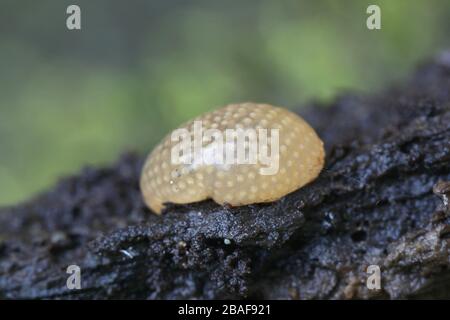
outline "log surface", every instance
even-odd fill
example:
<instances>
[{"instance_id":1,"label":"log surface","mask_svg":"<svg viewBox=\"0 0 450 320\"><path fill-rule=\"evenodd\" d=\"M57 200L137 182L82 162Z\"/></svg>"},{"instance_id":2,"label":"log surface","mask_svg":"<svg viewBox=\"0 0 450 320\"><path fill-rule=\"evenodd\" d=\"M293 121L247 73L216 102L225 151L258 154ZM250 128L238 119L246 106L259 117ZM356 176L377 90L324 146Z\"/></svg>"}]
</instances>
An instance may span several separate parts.
<instances>
[{"instance_id":1,"label":"log surface","mask_svg":"<svg viewBox=\"0 0 450 320\"><path fill-rule=\"evenodd\" d=\"M313 183L273 203L230 208L207 201L186 205L170 205L161 217L154 215L143 205L138 184L143 157L126 153L114 165L104 168L86 168L77 175L63 179L51 190L23 204L0 210L0 298L75 299L182 299L260 298L265 299L450 298L450 265L449 256L450 226L449 212L431 189L439 180L450 181L450 51L424 65L405 83L371 96L345 94L326 107L313 104L301 112L324 140L327 150L326 168ZM382 290L368 290L366 267L375 264L381 267ZM68 290L66 267L73 264L81 267L81 290Z\"/></svg>"}]
</instances>

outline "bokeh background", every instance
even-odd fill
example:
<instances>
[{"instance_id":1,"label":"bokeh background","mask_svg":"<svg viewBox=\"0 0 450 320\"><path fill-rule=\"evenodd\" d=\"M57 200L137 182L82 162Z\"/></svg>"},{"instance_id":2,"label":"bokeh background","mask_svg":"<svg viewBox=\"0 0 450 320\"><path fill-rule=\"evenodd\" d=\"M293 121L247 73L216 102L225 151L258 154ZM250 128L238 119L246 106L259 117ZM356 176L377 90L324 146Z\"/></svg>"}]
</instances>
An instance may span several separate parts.
<instances>
[{"instance_id":1,"label":"bokeh background","mask_svg":"<svg viewBox=\"0 0 450 320\"><path fill-rule=\"evenodd\" d=\"M266 0L196 0L137 0L133 1L109 0L0 0L0 206L17 203L49 187L62 176L74 173L85 165L104 165L112 162L124 149L146 153L171 129L195 115L230 102L251 101L265 102L294 108L311 99L326 101L345 89L371 93L407 76L417 63L450 45L450 0L394 0L378 1L350 0L288 1ZM66 7L71 4L79 4L82 12L82 31L69 31L66 27ZM366 27L366 9L369 4L378 4L382 11L382 30L370 32Z\"/></svg>"}]
</instances>

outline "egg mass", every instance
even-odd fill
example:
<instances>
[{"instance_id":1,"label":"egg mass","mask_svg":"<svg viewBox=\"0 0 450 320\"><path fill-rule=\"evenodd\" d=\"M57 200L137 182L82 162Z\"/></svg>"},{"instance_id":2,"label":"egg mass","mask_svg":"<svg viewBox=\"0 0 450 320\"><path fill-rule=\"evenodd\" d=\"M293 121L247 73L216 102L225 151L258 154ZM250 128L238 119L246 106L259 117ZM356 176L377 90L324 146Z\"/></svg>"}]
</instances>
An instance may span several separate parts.
<instances>
[{"instance_id":1,"label":"egg mass","mask_svg":"<svg viewBox=\"0 0 450 320\"><path fill-rule=\"evenodd\" d=\"M160 144L156 146L146 159L141 176L140 185L145 204L156 213L160 214L166 202L181 204L196 202L210 198L219 204L227 204L235 206L274 201L292 192L314 180L323 168L325 153L323 143L314 130L301 117L286 109L265 104L249 103L231 104L200 116L186 123L165 137Z\"/></svg>"}]
</instances>

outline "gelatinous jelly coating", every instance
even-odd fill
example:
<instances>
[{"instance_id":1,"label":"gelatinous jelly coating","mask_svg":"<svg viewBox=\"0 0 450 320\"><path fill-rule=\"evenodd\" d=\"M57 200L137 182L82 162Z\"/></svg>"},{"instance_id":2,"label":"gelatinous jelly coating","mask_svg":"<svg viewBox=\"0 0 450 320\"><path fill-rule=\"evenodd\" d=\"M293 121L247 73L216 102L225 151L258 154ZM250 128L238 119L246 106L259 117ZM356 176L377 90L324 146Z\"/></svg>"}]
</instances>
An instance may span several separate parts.
<instances>
[{"instance_id":1,"label":"gelatinous jelly coating","mask_svg":"<svg viewBox=\"0 0 450 320\"><path fill-rule=\"evenodd\" d=\"M267 129L267 147L265 154L274 156L279 166L274 174L262 174L260 169L269 167L267 162L258 161L254 163L235 163L227 165L212 162L204 163L174 163L172 157L172 148L180 141L172 141L171 133L153 150L146 160L141 177L141 190L146 203L155 213L160 213L165 203L193 203L210 198L220 204L228 204L234 206L274 201L314 180L323 168L325 153L323 143L312 128L299 116L285 109L265 104L244 103L240 104L231 104L193 119L180 127L189 130L189 135L194 136L195 121L201 120L203 130L218 129L225 135L225 129L256 129ZM271 144L271 129L278 129L279 136L278 151ZM202 138L202 150L207 150L215 140ZM256 135L258 144L263 139ZM248 146L245 152L248 157ZM258 156L262 149L258 148Z\"/></svg>"}]
</instances>

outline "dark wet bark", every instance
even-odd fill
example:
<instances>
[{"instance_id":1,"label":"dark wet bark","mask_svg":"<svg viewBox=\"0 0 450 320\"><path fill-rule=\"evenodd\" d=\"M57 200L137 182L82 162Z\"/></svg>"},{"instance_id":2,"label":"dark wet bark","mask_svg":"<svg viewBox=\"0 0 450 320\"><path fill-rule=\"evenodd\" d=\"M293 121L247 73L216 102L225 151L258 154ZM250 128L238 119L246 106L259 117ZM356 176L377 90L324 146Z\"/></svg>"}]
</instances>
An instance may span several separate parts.
<instances>
[{"instance_id":1,"label":"dark wet bark","mask_svg":"<svg viewBox=\"0 0 450 320\"><path fill-rule=\"evenodd\" d=\"M142 157L131 154L124 155L114 166L106 168L87 168L75 176L64 179L52 190L24 204L0 211L0 298L138 298L162 299L187 298L279 298L283 299L336 298L414 298L421 297L450 298L450 272L449 263L450 219L440 197L433 194L432 188L439 180L450 181L450 53L446 53L423 67L405 84L370 97L344 95L326 109L310 108L302 112L325 140L328 153L326 168L316 181L274 203L233 208L222 207L209 201L183 206L170 205L162 216L151 215L141 200L138 183ZM366 267L373 264L381 266L382 290L369 291L366 286ZM82 290L68 290L66 268L73 263L81 267Z\"/></svg>"}]
</instances>

